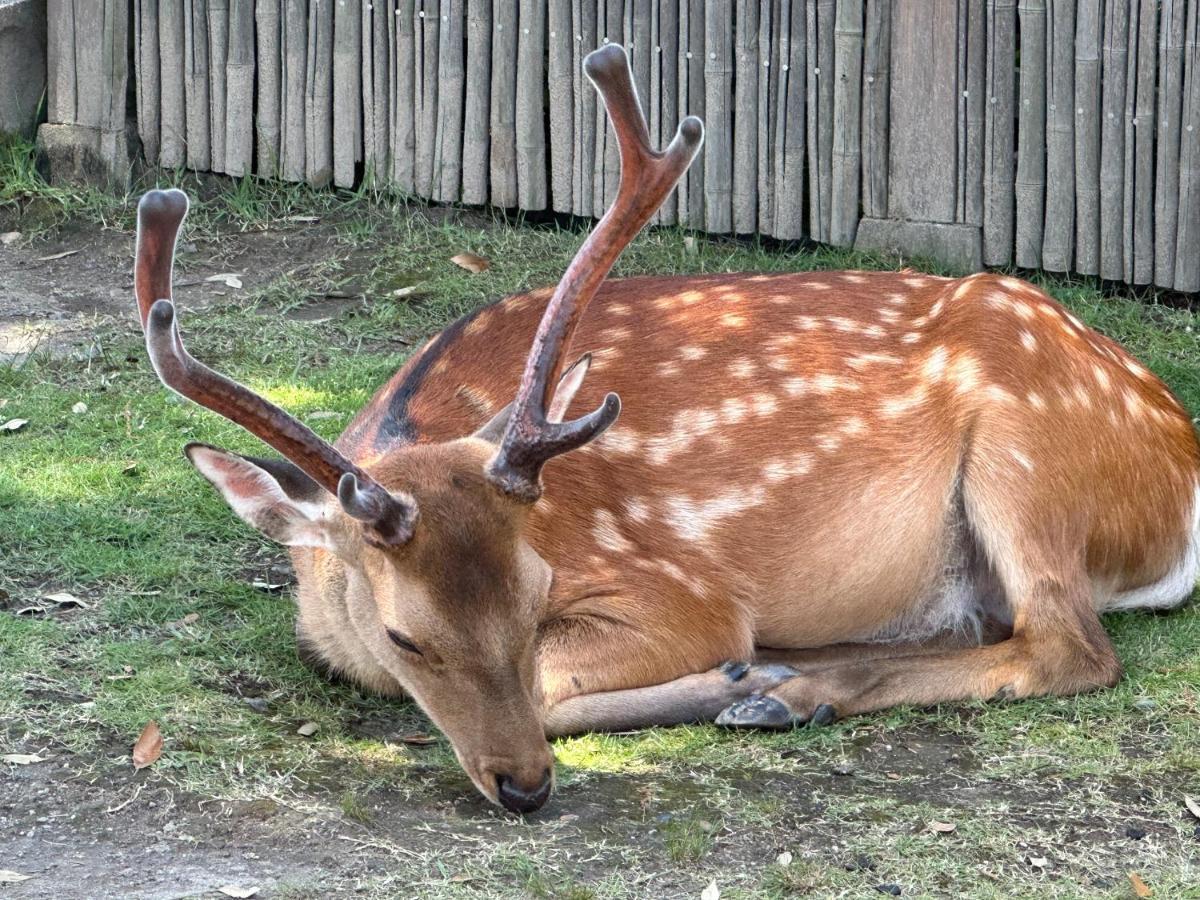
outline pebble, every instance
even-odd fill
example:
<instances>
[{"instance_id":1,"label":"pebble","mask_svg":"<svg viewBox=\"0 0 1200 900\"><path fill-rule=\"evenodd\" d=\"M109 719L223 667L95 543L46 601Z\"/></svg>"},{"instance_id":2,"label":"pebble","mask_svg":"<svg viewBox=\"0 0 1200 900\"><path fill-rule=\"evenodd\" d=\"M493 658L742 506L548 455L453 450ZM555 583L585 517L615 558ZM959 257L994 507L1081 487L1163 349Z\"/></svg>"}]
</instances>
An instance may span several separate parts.
<instances>
[{"instance_id":1,"label":"pebble","mask_svg":"<svg viewBox=\"0 0 1200 900\"><path fill-rule=\"evenodd\" d=\"M874 886L876 890L881 893L893 896L900 896L902 892L900 885L892 883L885 883Z\"/></svg>"},{"instance_id":2,"label":"pebble","mask_svg":"<svg viewBox=\"0 0 1200 900\"><path fill-rule=\"evenodd\" d=\"M833 766L831 770L832 774L836 776L850 776L855 772L853 764L848 761L843 760Z\"/></svg>"},{"instance_id":3,"label":"pebble","mask_svg":"<svg viewBox=\"0 0 1200 900\"><path fill-rule=\"evenodd\" d=\"M1144 829L1137 826L1130 825L1126 827L1125 832L1126 836L1134 840L1139 840L1145 837L1147 832Z\"/></svg>"}]
</instances>

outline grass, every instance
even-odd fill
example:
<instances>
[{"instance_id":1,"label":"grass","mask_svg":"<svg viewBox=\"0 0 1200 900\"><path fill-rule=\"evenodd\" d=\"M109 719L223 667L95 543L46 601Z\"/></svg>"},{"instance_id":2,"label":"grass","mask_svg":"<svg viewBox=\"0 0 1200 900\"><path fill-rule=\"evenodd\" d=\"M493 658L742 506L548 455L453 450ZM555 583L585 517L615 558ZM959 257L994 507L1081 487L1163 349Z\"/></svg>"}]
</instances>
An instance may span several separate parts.
<instances>
[{"instance_id":1,"label":"grass","mask_svg":"<svg viewBox=\"0 0 1200 900\"><path fill-rule=\"evenodd\" d=\"M282 552L239 523L179 454L189 439L259 453L256 442L234 426L163 391L147 365L136 332L112 324L95 337L104 354L90 363L39 355L0 371L0 417L27 418L26 428L0 436L0 751L49 746L69 754L97 780L124 769L130 744L149 718L160 722L167 746L150 778L196 797L251 801L269 797L337 820L372 846L389 848L390 867L357 882L367 896L390 896L403 885L424 896L613 897L695 895L714 878L725 897L862 896L881 883L903 883L906 896L1129 896L1124 870L1135 867L1163 897L1199 897L1198 847L1180 803L1184 790L1200 793L1200 611L1193 607L1168 616L1124 614L1106 620L1129 675L1115 690L1079 697L887 712L810 732L734 735L705 725L558 741L561 790L554 814L580 819L517 823L475 811L465 824L427 805L431 796L448 804L472 792L446 744L412 748L394 737L430 728L418 710L321 680L296 662L289 597L253 585L278 582ZM524 224L488 214L427 214L420 205L243 180L199 183L181 172L165 181L200 189L186 238L200 247L181 269L220 252L233 233L316 227L288 217L321 216L336 249L323 259L298 260L239 304L220 304L184 317L191 348L333 438L419 339L497 295L553 282L580 242L571 224ZM1143 297L1140 303L1084 280L1033 278L1092 325L1123 342L1170 384L1193 414L1200 410L1199 316ZM668 228L642 235L620 261L617 274L893 267L898 261L841 251L695 239ZM133 199L49 188L19 147L0 151L0 207L38 208L28 240L80 219L129 232ZM285 317L331 291L366 298L316 322ZM39 615L15 614L51 591L72 592L87 608ZM491 270L474 276L447 263L464 248L492 260ZM428 833L387 828L405 805L420 809ZM1136 846L1120 838L1126 822L1137 820L1152 833ZM319 896L301 880L276 895ZM956 824L950 835L927 830L934 819ZM853 762L852 776L829 773L840 759ZM296 732L307 721L319 726L310 738ZM788 866L774 861L783 849L796 856Z\"/></svg>"}]
</instances>

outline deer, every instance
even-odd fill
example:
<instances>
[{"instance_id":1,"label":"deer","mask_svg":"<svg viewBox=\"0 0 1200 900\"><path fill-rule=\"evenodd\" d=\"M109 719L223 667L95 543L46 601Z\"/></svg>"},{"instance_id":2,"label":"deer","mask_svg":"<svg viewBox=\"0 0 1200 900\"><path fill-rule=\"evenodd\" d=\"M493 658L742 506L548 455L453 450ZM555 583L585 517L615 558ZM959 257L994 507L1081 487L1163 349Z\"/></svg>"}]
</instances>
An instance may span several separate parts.
<instances>
[{"instance_id":1,"label":"deer","mask_svg":"<svg viewBox=\"0 0 1200 900\"><path fill-rule=\"evenodd\" d=\"M288 548L297 577L295 638L302 660L384 696L411 697L448 739L464 771L487 800L519 815L542 808L554 788L552 737L705 721L745 729L814 726L891 707L1071 694L1113 686L1123 668L1099 617L1110 610L1171 608L1185 602L1200 573L1200 448L1189 414L1154 373L1029 282L992 272L951 279L906 271L696 275L605 280L618 256L662 204L701 146L703 126L686 117L664 151L653 149L624 51L611 44L588 55L583 68L600 94L620 147L620 187L556 287L507 297L459 319L418 349L331 445L287 412L192 358L182 343L172 296L173 249L189 205L179 190L151 190L139 203L134 287L150 361L164 385L253 433L283 457L259 459L192 442L184 454L245 522Z\"/></svg>"}]
</instances>

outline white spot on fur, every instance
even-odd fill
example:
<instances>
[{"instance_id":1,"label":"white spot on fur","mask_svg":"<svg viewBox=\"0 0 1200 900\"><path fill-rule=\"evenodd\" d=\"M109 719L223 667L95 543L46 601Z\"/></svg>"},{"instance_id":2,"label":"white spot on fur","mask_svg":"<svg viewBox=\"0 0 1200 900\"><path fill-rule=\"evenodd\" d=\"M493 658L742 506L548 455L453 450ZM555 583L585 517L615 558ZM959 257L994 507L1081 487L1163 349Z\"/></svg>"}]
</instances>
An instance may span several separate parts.
<instances>
[{"instance_id":1,"label":"white spot on fur","mask_svg":"<svg viewBox=\"0 0 1200 900\"><path fill-rule=\"evenodd\" d=\"M646 501L638 498L629 498L624 505L625 514L631 521L641 524L647 522L650 518L650 510Z\"/></svg>"},{"instance_id":2,"label":"white spot on fur","mask_svg":"<svg viewBox=\"0 0 1200 900\"><path fill-rule=\"evenodd\" d=\"M1109 375L1105 369L1098 364L1093 364L1093 373L1101 389L1106 391L1110 389L1111 385L1111 380Z\"/></svg>"},{"instance_id":3,"label":"white spot on fur","mask_svg":"<svg viewBox=\"0 0 1200 900\"><path fill-rule=\"evenodd\" d=\"M847 365L857 371L861 371L871 365L879 364L882 365L893 365L903 363L900 358L889 354L877 353L867 353L857 355L847 359Z\"/></svg>"},{"instance_id":4,"label":"white spot on fur","mask_svg":"<svg viewBox=\"0 0 1200 900\"><path fill-rule=\"evenodd\" d=\"M993 384L986 387L986 395L995 402L1006 403L1014 402L1016 399L1014 395L1004 388L998 385Z\"/></svg>"},{"instance_id":5,"label":"white spot on fur","mask_svg":"<svg viewBox=\"0 0 1200 900\"><path fill-rule=\"evenodd\" d=\"M815 442L818 447L826 452L832 453L839 449L841 443L841 439L834 435L822 435L817 438Z\"/></svg>"},{"instance_id":6,"label":"white spot on fur","mask_svg":"<svg viewBox=\"0 0 1200 900\"><path fill-rule=\"evenodd\" d=\"M631 334L630 329L621 325L620 327L610 328L603 332L601 336L603 340L616 343L620 343L628 340Z\"/></svg>"},{"instance_id":7,"label":"white spot on fur","mask_svg":"<svg viewBox=\"0 0 1200 900\"><path fill-rule=\"evenodd\" d=\"M751 401L755 415L760 417L772 415L778 410L778 401L774 395L767 393L757 393L751 397Z\"/></svg>"},{"instance_id":8,"label":"white spot on fur","mask_svg":"<svg viewBox=\"0 0 1200 900\"><path fill-rule=\"evenodd\" d=\"M721 406L721 417L723 422L730 425L739 423L749 414L750 408L748 404L742 399L733 397L724 399Z\"/></svg>"},{"instance_id":9,"label":"white spot on fur","mask_svg":"<svg viewBox=\"0 0 1200 900\"><path fill-rule=\"evenodd\" d=\"M1034 463L1024 453L1016 449L1010 448L1008 452L1015 461L1028 471L1032 472L1034 469Z\"/></svg>"},{"instance_id":10,"label":"white spot on fur","mask_svg":"<svg viewBox=\"0 0 1200 900\"><path fill-rule=\"evenodd\" d=\"M1021 333L1021 341L1024 348L1029 352L1035 352L1037 348L1037 343L1036 339L1032 333L1024 329Z\"/></svg>"},{"instance_id":11,"label":"white spot on fur","mask_svg":"<svg viewBox=\"0 0 1200 900\"><path fill-rule=\"evenodd\" d=\"M618 425L607 429L592 445L612 453L625 454L632 454L637 452L641 445L641 436L631 428L624 426Z\"/></svg>"},{"instance_id":12,"label":"white spot on fur","mask_svg":"<svg viewBox=\"0 0 1200 900\"><path fill-rule=\"evenodd\" d=\"M821 327L820 321L816 317L805 315L796 317L795 321L798 327L804 330L815 330Z\"/></svg>"},{"instance_id":13,"label":"white spot on fur","mask_svg":"<svg viewBox=\"0 0 1200 900\"><path fill-rule=\"evenodd\" d=\"M682 496L668 498L665 503L666 513L665 520L682 539L699 542L707 539L713 530L725 521L765 502L767 497L765 488L760 484L749 489L731 487L708 500L698 501Z\"/></svg>"},{"instance_id":14,"label":"white spot on fur","mask_svg":"<svg viewBox=\"0 0 1200 900\"><path fill-rule=\"evenodd\" d=\"M730 363L729 367L729 371L732 376L739 378L749 378L754 376L757 370L756 364L751 360L747 358L740 358Z\"/></svg>"},{"instance_id":15,"label":"white spot on fur","mask_svg":"<svg viewBox=\"0 0 1200 900\"><path fill-rule=\"evenodd\" d=\"M790 377L781 382L784 389L790 396L796 397L801 396L809 390L810 386L810 382L804 377Z\"/></svg>"},{"instance_id":16,"label":"white spot on fur","mask_svg":"<svg viewBox=\"0 0 1200 900\"><path fill-rule=\"evenodd\" d=\"M720 321L724 326L735 328L739 328L745 325L746 321L745 317L730 313L728 313L721 316Z\"/></svg>"},{"instance_id":17,"label":"white spot on fur","mask_svg":"<svg viewBox=\"0 0 1200 900\"><path fill-rule=\"evenodd\" d=\"M1045 409L1045 402L1039 394L1032 391L1028 393L1026 398L1028 403L1035 408L1041 410Z\"/></svg>"},{"instance_id":18,"label":"white spot on fur","mask_svg":"<svg viewBox=\"0 0 1200 900\"><path fill-rule=\"evenodd\" d=\"M901 337L901 342L908 344L912 344L917 342L921 339L922 335L916 332L910 332Z\"/></svg>"},{"instance_id":19,"label":"white spot on fur","mask_svg":"<svg viewBox=\"0 0 1200 900\"><path fill-rule=\"evenodd\" d=\"M908 393L899 397L889 398L883 401L880 406L880 411L882 415L893 418L903 415L915 409L925 402L927 395L927 390L924 384L918 384Z\"/></svg>"},{"instance_id":20,"label":"white spot on fur","mask_svg":"<svg viewBox=\"0 0 1200 900\"><path fill-rule=\"evenodd\" d=\"M782 459L772 461L764 466L763 475L766 480L771 483L777 483L789 478L803 476L811 470L813 462L811 454L802 451Z\"/></svg>"},{"instance_id":21,"label":"white spot on fur","mask_svg":"<svg viewBox=\"0 0 1200 900\"><path fill-rule=\"evenodd\" d=\"M950 368L950 374L956 385L956 392L960 394L968 393L975 390L979 383L981 368L977 360L971 355L964 353L955 357Z\"/></svg>"},{"instance_id":22,"label":"white spot on fur","mask_svg":"<svg viewBox=\"0 0 1200 900\"><path fill-rule=\"evenodd\" d=\"M593 528L593 536L601 547L612 552L624 553L634 550L634 545L621 534L615 517L611 511L604 509L596 510Z\"/></svg>"},{"instance_id":23,"label":"white spot on fur","mask_svg":"<svg viewBox=\"0 0 1200 900\"><path fill-rule=\"evenodd\" d=\"M669 378L673 378L678 376L680 372L678 363L674 361L661 362L657 366L657 373L660 377Z\"/></svg>"},{"instance_id":24,"label":"white spot on fur","mask_svg":"<svg viewBox=\"0 0 1200 900\"><path fill-rule=\"evenodd\" d=\"M867 429L866 422L860 417L854 416L847 419L841 426L841 430L844 434L852 436L865 433Z\"/></svg>"},{"instance_id":25,"label":"white spot on fur","mask_svg":"<svg viewBox=\"0 0 1200 900\"><path fill-rule=\"evenodd\" d=\"M858 382L848 378L828 373L823 373L816 376L812 379L812 388L821 394L829 394L841 390L851 390L856 391L860 389Z\"/></svg>"},{"instance_id":26,"label":"white spot on fur","mask_svg":"<svg viewBox=\"0 0 1200 900\"><path fill-rule=\"evenodd\" d=\"M607 308L610 313L617 316L628 316L631 311L628 305L621 303L612 303L614 304L609 304Z\"/></svg>"},{"instance_id":27,"label":"white spot on fur","mask_svg":"<svg viewBox=\"0 0 1200 900\"><path fill-rule=\"evenodd\" d=\"M705 348L698 346L685 346L680 349L679 354L684 360L695 361L703 358L707 352Z\"/></svg>"},{"instance_id":28,"label":"white spot on fur","mask_svg":"<svg viewBox=\"0 0 1200 900\"><path fill-rule=\"evenodd\" d=\"M922 371L925 378L932 381L939 381L944 375L948 359L947 347L939 345L930 351L922 367Z\"/></svg>"}]
</instances>

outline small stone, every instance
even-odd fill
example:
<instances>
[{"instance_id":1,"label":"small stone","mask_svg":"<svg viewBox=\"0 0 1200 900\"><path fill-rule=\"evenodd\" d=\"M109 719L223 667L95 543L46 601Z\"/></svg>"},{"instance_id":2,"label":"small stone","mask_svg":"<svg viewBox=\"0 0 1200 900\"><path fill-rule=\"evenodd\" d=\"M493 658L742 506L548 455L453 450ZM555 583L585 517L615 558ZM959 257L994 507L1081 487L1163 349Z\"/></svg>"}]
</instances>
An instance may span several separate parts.
<instances>
[{"instance_id":1,"label":"small stone","mask_svg":"<svg viewBox=\"0 0 1200 900\"><path fill-rule=\"evenodd\" d=\"M1147 833L1144 829L1137 826L1130 825L1126 827L1125 832L1126 836L1134 840L1140 840L1145 837Z\"/></svg>"},{"instance_id":2,"label":"small stone","mask_svg":"<svg viewBox=\"0 0 1200 900\"><path fill-rule=\"evenodd\" d=\"M892 883L884 883L875 886L875 890L881 893L893 896L900 896L902 892L900 885Z\"/></svg>"},{"instance_id":3,"label":"small stone","mask_svg":"<svg viewBox=\"0 0 1200 900\"><path fill-rule=\"evenodd\" d=\"M265 698L259 697L245 697L241 700L246 706L259 713L265 713L268 709L268 702Z\"/></svg>"},{"instance_id":4,"label":"small stone","mask_svg":"<svg viewBox=\"0 0 1200 900\"><path fill-rule=\"evenodd\" d=\"M1153 710L1156 706L1155 700L1148 698L1139 698L1133 702L1134 708L1144 711Z\"/></svg>"},{"instance_id":5,"label":"small stone","mask_svg":"<svg viewBox=\"0 0 1200 900\"><path fill-rule=\"evenodd\" d=\"M836 776L849 776L853 775L855 770L853 764L846 760L842 760L834 765L831 769L832 774Z\"/></svg>"},{"instance_id":6,"label":"small stone","mask_svg":"<svg viewBox=\"0 0 1200 900\"><path fill-rule=\"evenodd\" d=\"M846 871L864 871L873 870L876 864L872 858L864 854L858 854L854 860L845 864L844 867Z\"/></svg>"}]
</instances>

